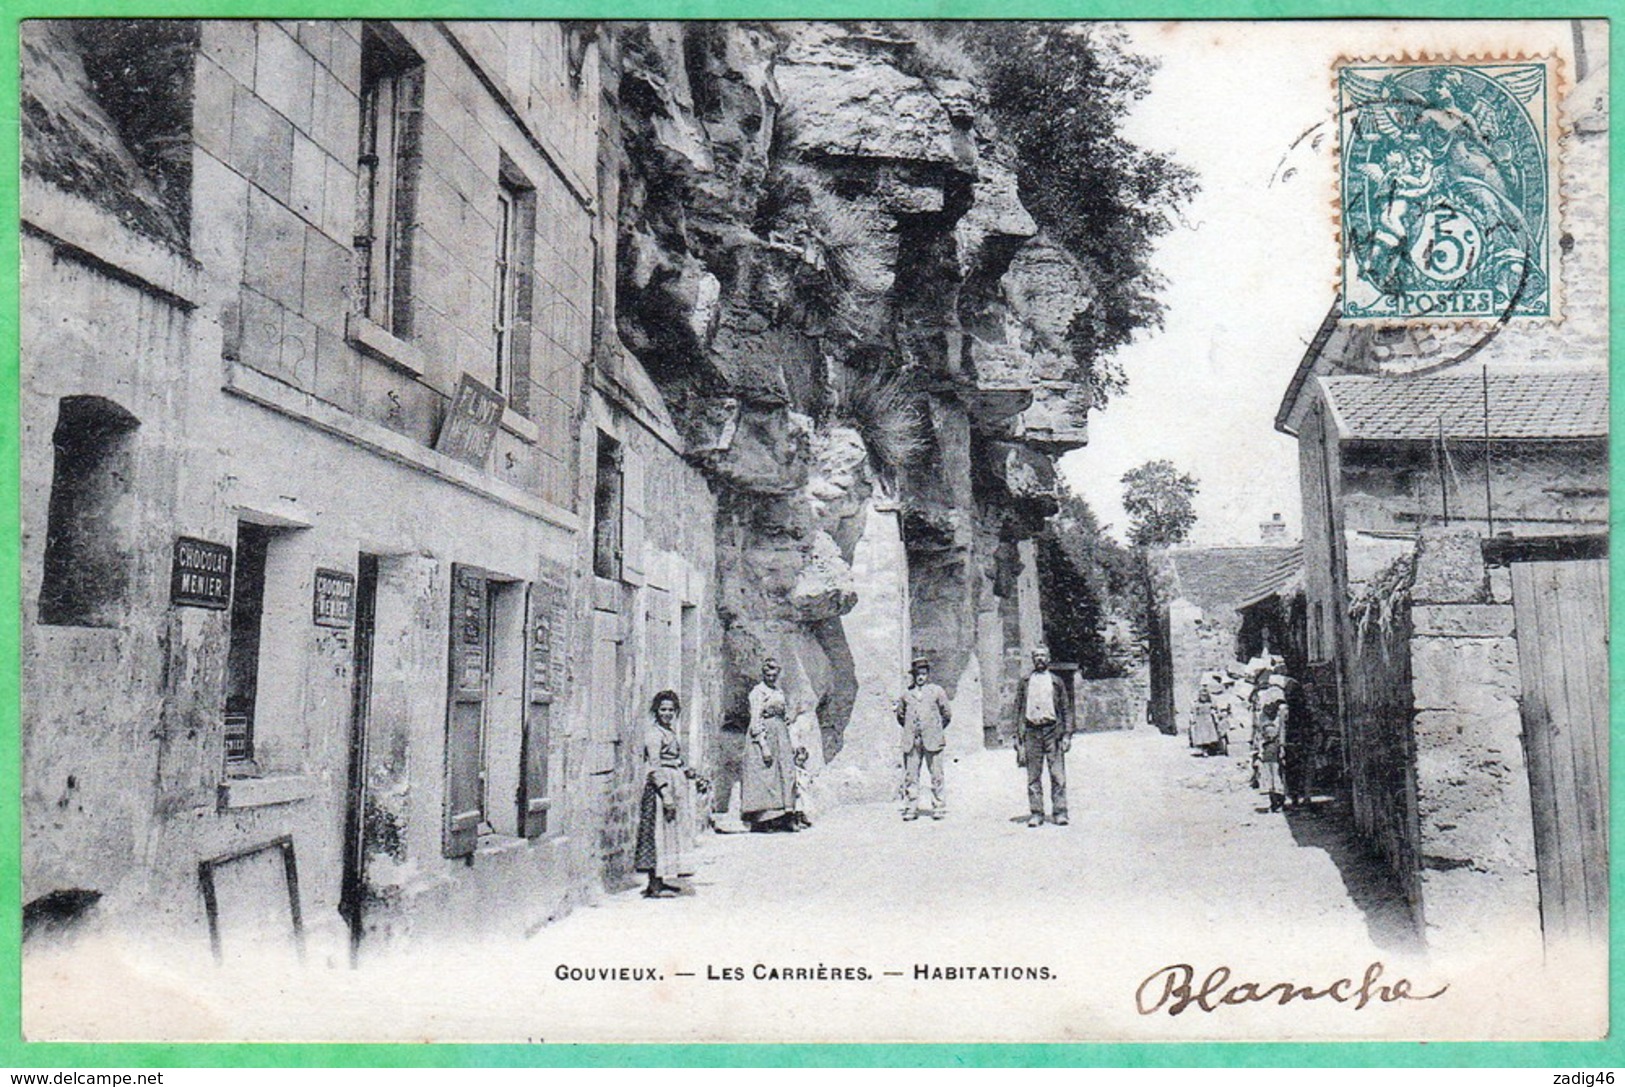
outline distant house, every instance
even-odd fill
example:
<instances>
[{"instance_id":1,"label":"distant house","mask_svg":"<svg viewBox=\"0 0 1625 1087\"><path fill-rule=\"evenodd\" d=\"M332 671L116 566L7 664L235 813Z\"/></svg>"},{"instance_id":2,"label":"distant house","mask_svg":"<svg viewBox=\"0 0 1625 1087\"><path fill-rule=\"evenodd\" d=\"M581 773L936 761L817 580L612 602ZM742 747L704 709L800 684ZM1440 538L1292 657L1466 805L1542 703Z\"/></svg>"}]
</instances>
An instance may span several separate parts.
<instances>
[{"instance_id":1,"label":"distant house","mask_svg":"<svg viewBox=\"0 0 1625 1087\"><path fill-rule=\"evenodd\" d=\"M1246 661L1258 656L1275 655L1283 658L1287 675L1302 676L1307 665L1307 628L1303 573L1303 551L1301 543L1280 550L1277 562L1263 577L1248 590L1236 607L1240 617L1236 646L1236 659Z\"/></svg>"},{"instance_id":2,"label":"distant house","mask_svg":"<svg viewBox=\"0 0 1625 1087\"><path fill-rule=\"evenodd\" d=\"M1164 733L1177 733L1182 711L1194 695L1196 678L1206 671L1221 670L1235 659L1241 619L1238 609L1253 588L1281 563L1289 549L1278 545L1192 549L1170 549L1153 552L1149 557L1153 627L1149 655L1149 720Z\"/></svg>"}]
</instances>

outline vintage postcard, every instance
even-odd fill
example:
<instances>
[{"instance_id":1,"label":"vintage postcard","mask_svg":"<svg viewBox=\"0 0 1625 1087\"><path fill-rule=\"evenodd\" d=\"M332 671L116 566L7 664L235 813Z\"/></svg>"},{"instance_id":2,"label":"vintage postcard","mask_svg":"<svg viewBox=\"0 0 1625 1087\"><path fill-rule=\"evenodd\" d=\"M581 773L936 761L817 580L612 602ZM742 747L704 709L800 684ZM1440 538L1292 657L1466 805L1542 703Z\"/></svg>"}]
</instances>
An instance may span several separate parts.
<instances>
[{"instance_id":1,"label":"vintage postcard","mask_svg":"<svg viewBox=\"0 0 1625 1087\"><path fill-rule=\"evenodd\" d=\"M22 1031L28 1041L903 1042L1598 1040L1609 1033L1609 25L1605 20L1200 22L38 19L19 23Z\"/></svg>"}]
</instances>

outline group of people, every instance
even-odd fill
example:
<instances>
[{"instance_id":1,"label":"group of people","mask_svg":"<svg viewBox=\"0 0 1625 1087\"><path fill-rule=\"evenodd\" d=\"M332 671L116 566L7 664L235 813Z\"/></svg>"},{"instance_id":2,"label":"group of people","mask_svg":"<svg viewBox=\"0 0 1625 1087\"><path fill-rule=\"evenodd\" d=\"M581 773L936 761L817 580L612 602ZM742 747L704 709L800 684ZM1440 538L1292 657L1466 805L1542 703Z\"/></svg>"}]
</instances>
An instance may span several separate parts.
<instances>
[{"instance_id":1,"label":"group of people","mask_svg":"<svg viewBox=\"0 0 1625 1087\"><path fill-rule=\"evenodd\" d=\"M682 893L675 880L692 874L692 854L697 828L698 796L709 792L711 784L688 763L675 726L682 706L676 693L667 689L654 696L643 744L644 783L640 797L634 868L648 876L644 897L673 897ZM811 828L803 804L807 781L808 749L792 739L788 699L779 684L782 668L772 656L763 661L760 682L748 693L749 718L741 760L741 816L754 832L793 832ZM1064 681L1051 670L1048 650L1041 647L1032 652L1033 669L1018 686L1015 710L1018 732L1015 744L1017 764L1026 770L1030 828L1068 825L1065 758L1071 743L1070 701ZM900 732L905 798L902 819L913 822L924 812L936 821L947 817L944 749L953 711L944 689L932 681L930 660L920 656L912 661L909 684L894 706ZM922 767L928 773L931 795L929 806L921 806L920 782ZM1049 813L1046 818L1044 779L1049 779Z\"/></svg>"},{"instance_id":2,"label":"group of people","mask_svg":"<svg viewBox=\"0 0 1625 1087\"><path fill-rule=\"evenodd\" d=\"M1315 735L1298 681L1284 673L1274 659L1260 659L1250 669L1250 691L1245 699L1250 726L1249 743L1252 787L1267 795L1271 812L1279 812L1288 807L1307 807L1311 802L1315 756ZM1191 745L1204 757L1228 754L1228 739L1232 726L1231 704L1219 700L1226 682L1218 673L1201 678L1190 715L1189 736Z\"/></svg>"},{"instance_id":3,"label":"group of people","mask_svg":"<svg viewBox=\"0 0 1625 1087\"><path fill-rule=\"evenodd\" d=\"M682 892L674 880L693 874L692 851L697 831L697 795L710 792L710 783L687 762L675 726L682 707L676 693L667 689L656 695L651 704L652 724L646 729L643 747L644 782L641 798L633 868L648 875L644 897L675 897ZM782 668L771 656L762 663L761 680L748 694L750 718L741 759L741 803L743 819L753 832L798 831L811 827L802 805L808 749L791 741L789 704L779 683Z\"/></svg>"},{"instance_id":4,"label":"group of people","mask_svg":"<svg viewBox=\"0 0 1625 1087\"><path fill-rule=\"evenodd\" d=\"M1015 746L1018 767L1026 769L1030 815L1026 825L1032 829L1045 825L1044 778L1047 769L1050 788L1050 819L1056 826L1068 826L1065 756L1071 745L1070 705L1064 681L1051 671L1048 650L1041 647L1032 652L1032 672L1018 685L1015 714L1018 730ZM935 821L947 816L943 751L946 745L945 729L951 724L951 707L943 687L931 681L930 660L919 656L912 661L910 685L896 703L904 767L904 805L901 817L907 822L918 819L922 811L919 785L922 765L928 770L932 797L928 812Z\"/></svg>"},{"instance_id":5,"label":"group of people","mask_svg":"<svg viewBox=\"0 0 1625 1087\"><path fill-rule=\"evenodd\" d=\"M1267 665L1258 676L1251 700L1253 719L1253 787L1269 796L1269 812L1279 812L1288 807L1305 808L1310 804L1315 752L1315 736L1301 694L1301 685L1291 677Z\"/></svg>"}]
</instances>

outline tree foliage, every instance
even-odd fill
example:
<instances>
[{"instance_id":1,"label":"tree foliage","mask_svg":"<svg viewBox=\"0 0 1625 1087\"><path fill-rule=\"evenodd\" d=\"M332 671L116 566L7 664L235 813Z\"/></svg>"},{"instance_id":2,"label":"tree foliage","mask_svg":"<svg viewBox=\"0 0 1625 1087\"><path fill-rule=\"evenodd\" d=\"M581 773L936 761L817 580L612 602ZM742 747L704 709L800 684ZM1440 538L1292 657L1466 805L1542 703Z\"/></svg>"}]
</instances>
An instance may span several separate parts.
<instances>
[{"instance_id":1,"label":"tree foliage","mask_svg":"<svg viewBox=\"0 0 1625 1087\"><path fill-rule=\"evenodd\" d=\"M991 113L998 131L1015 149L1020 197L1039 225L1082 264L1097 293L1093 304L1067 333L1074 356L1089 375L1098 404L1123 388L1126 379L1109 356L1144 328L1162 326L1163 306L1156 296L1165 283L1151 266L1152 241L1172 228L1179 210L1198 189L1195 172L1168 156L1138 147L1121 133L1130 108L1148 94L1157 62L1129 51L1126 33L1115 25L1015 21L949 25L981 67Z\"/></svg>"},{"instance_id":2,"label":"tree foliage","mask_svg":"<svg viewBox=\"0 0 1625 1087\"><path fill-rule=\"evenodd\" d=\"M1168 546L1186 540L1197 518L1192 502L1199 489L1199 481L1192 475L1180 472L1170 460L1152 460L1122 476L1124 509L1131 519L1130 542L1137 546Z\"/></svg>"},{"instance_id":3,"label":"tree foliage","mask_svg":"<svg viewBox=\"0 0 1625 1087\"><path fill-rule=\"evenodd\" d=\"M1137 568L1133 554L1107 536L1087 502L1061 483L1060 508L1037 538L1037 560L1045 637L1055 659L1076 661L1084 679L1125 675L1139 655L1144 634L1143 595L1138 591Z\"/></svg>"}]
</instances>

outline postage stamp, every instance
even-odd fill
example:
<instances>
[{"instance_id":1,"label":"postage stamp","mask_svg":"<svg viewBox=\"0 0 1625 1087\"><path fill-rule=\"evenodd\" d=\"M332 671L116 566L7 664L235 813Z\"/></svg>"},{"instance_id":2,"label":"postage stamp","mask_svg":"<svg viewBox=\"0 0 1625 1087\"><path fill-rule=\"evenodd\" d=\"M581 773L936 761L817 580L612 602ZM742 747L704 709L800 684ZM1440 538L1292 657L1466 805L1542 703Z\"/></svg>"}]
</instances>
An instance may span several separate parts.
<instances>
[{"instance_id":1,"label":"postage stamp","mask_svg":"<svg viewBox=\"0 0 1625 1087\"><path fill-rule=\"evenodd\" d=\"M1552 233L1557 191L1555 155L1555 66L1549 58L1485 62L1425 61L1344 62L1335 69L1339 128L1339 211L1341 219L1341 292L1344 318L1427 320L1550 318L1557 315Z\"/></svg>"}]
</instances>

